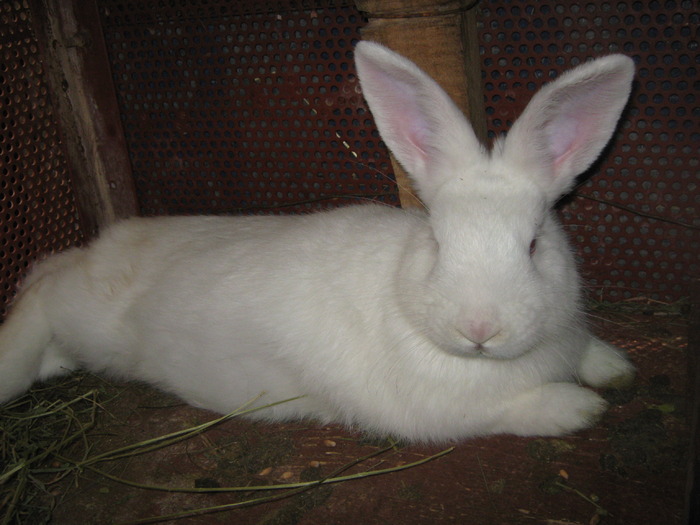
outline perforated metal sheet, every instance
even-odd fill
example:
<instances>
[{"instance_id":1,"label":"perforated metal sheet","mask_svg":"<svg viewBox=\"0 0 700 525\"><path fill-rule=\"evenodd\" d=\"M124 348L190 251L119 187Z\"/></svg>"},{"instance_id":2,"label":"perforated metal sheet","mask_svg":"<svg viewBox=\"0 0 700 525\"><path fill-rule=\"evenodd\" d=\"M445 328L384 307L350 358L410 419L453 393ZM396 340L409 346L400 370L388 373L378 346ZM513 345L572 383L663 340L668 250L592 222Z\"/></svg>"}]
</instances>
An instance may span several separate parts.
<instances>
[{"instance_id":1,"label":"perforated metal sheet","mask_svg":"<svg viewBox=\"0 0 700 525\"><path fill-rule=\"evenodd\" d=\"M4 316L6 306L13 296L18 281L32 261L44 253L59 250L81 241L81 232L57 125L55 121L44 80L41 60L31 26L31 17L26 2L0 2L0 317Z\"/></svg>"},{"instance_id":2,"label":"perforated metal sheet","mask_svg":"<svg viewBox=\"0 0 700 525\"><path fill-rule=\"evenodd\" d=\"M292 212L325 206L316 199L340 193L396 201L388 160L357 90L351 58L352 43L358 38L363 17L350 5L303 10L295 2L206 2L166 7L109 0L100 3L143 213L221 212L282 207L302 201ZM697 10L690 1L614 2L600 0L583 3L494 1L481 1L482 63L491 136L506 130L537 88L560 72L590 57L618 50L634 57L639 66L638 81L629 110L608 159L595 170L600 173L581 188L580 195L564 208L563 217L579 248L584 275L594 294L605 299L621 299L641 294L671 300L682 296L690 276L699 274L697 230L683 225L698 225Z\"/></svg>"},{"instance_id":3,"label":"perforated metal sheet","mask_svg":"<svg viewBox=\"0 0 700 525\"><path fill-rule=\"evenodd\" d=\"M338 2L320 2L326 8L299 9L296 2L207 2L179 5L109 1L99 2L142 210L144 214L258 211L263 210L305 211L362 197L398 203L386 151L380 147L377 134L359 93L351 53L363 19L352 7L338 6Z\"/></svg>"},{"instance_id":4,"label":"perforated metal sheet","mask_svg":"<svg viewBox=\"0 0 700 525\"><path fill-rule=\"evenodd\" d=\"M642 295L670 301L686 295L690 278L700 276L699 214L700 85L698 80L700 11L696 1L619 1L597 0L578 3L543 1L484 0L480 3L482 27L480 31L487 110L492 137L508 128L537 88L557 74L589 58L617 51L633 57L639 68L632 101L606 160L594 169L595 176L578 189L579 196L565 206L562 212L568 229L577 244L587 282L595 296L616 300Z\"/></svg>"},{"instance_id":5,"label":"perforated metal sheet","mask_svg":"<svg viewBox=\"0 0 700 525\"><path fill-rule=\"evenodd\" d=\"M135 3L99 1L143 212L147 214L221 212L270 209L304 211L363 198L377 198L396 205L396 194L388 158L360 96L353 70L351 50L364 20L352 5L327 3L317 10L294 2L239 2ZM586 58L617 50L633 56L640 68L632 102L610 154L574 200L564 206L563 217L579 249L584 273L592 292L603 299L621 299L642 295L670 301L686 295L688 279L699 274L698 263L698 8L690 1L591 1L580 5L558 2L481 1L482 66L491 135L506 130L539 85ZM2 236L0 251L0 292L7 301L19 276L34 257L82 240L57 127L48 100L26 1L0 4L0 112L0 145Z\"/></svg>"}]
</instances>

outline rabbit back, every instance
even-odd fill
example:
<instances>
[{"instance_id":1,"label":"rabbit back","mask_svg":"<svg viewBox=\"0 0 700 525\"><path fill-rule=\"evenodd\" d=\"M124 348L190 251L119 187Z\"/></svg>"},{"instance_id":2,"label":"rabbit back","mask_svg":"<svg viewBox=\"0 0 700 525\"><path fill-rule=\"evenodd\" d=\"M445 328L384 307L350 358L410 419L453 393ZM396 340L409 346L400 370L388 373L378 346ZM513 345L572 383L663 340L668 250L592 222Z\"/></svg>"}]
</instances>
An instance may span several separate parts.
<instances>
[{"instance_id":1,"label":"rabbit back","mask_svg":"<svg viewBox=\"0 0 700 525\"><path fill-rule=\"evenodd\" d=\"M292 373L288 362L303 361L302 368L324 368L336 360L332 355L340 347L353 348L358 324L367 324L369 317L385 315L387 301L396 269L396 242L424 224L417 219L412 229L410 215L390 208L369 205L305 217L260 217L240 218L186 217L131 219L108 229L91 247L69 250L38 265L26 283L28 289L41 290L41 305L53 340L74 365L151 383L178 394L193 404L221 411L230 410L265 390L269 399L302 395L301 379ZM278 374L276 363L286 363Z\"/></svg>"}]
</instances>

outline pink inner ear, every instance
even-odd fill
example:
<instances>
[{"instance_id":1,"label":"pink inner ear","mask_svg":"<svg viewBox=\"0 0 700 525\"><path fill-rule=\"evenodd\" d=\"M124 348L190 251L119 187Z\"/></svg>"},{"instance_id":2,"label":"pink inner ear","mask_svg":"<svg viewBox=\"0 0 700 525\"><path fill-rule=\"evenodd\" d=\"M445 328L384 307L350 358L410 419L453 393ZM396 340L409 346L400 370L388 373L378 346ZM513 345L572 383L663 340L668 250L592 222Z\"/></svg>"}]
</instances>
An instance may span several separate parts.
<instances>
[{"instance_id":1,"label":"pink inner ear","mask_svg":"<svg viewBox=\"0 0 700 525\"><path fill-rule=\"evenodd\" d=\"M576 141L579 126L579 122L572 116L565 115L558 118L550 124L548 131L548 139L554 162L558 163L561 158L566 156Z\"/></svg>"},{"instance_id":2,"label":"pink inner ear","mask_svg":"<svg viewBox=\"0 0 700 525\"><path fill-rule=\"evenodd\" d=\"M371 79L365 80L366 84L372 83L376 98L373 110L382 122L387 128L383 130L383 137L388 146L392 149L399 159L410 164L403 166L409 170L419 167L423 168L428 160L427 143L431 133L430 124L426 118L416 87L410 82L380 70L371 70Z\"/></svg>"},{"instance_id":3,"label":"pink inner ear","mask_svg":"<svg viewBox=\"0 0 700 525\"><path fill-rule=\"evenodd\" d=\"M600 121L605 118L584 105L580 111L572 110L561 114L550 123L547 130L547 136L552 157L555 175L561 175L561 168L573 159L585 157L588 150L595 147L596 139L600 134ZM577 169L586 169L582 167Z\"/></svg>"},{"instance_id":4,"label":"pink inner ear","mask_svg":"<svg viewBox=\"0 0 700 525\"><path fill-rule=\"evenodd\" d=\"M581 122L572 116L567 115L563 115L551 123L547 131L547 136L549 143L549 148L552 155L552 164L555 177L561 175L563 167L571 156L574 155L582 139L581 135Z\"/></svg>"},{"instance_id":5,"label":"pink inner ear","mask_svg":"<svg viewBox=\"0 0 700 525\"><path fill-rule=\"evenodd\" d=\"M597 152L593 150L598 147L597 143L607 138L609 132L604 124L608 120L606 115L600 114L610 105L606 103L610 97L607 84L590 87L586 90L580 89L570 91L558 102L563 106L563 110L553 118L547 126L547 137L556 175L560 173L560 168L573 158L586 157L587 152L591 151L593 158ZM576 169L586 169L582 167Z\"/></svg>"},{"instance_id":6,"label":"pink inner ear","mask_svg":"<svg viewBox=\"0 0 700 525\"><path fill-rule=\"evenodd\" d=\"M419 157L421 157L424 162L427 161L426 137L428 136L428 128L422 120L413 118L408 120L405 130L406 137L408 141L415 149Z\"/></svg>"}]
</instances>

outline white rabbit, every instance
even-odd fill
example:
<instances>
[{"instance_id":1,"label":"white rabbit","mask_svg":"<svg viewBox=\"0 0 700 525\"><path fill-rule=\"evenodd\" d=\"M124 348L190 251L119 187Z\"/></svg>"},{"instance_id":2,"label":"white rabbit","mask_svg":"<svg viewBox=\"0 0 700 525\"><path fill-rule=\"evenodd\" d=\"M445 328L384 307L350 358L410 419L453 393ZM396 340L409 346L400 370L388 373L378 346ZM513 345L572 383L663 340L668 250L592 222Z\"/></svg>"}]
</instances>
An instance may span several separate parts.
<instances>
[{"instance_id":1,"label":"white rabbit","mask_svg":"<svg viewBox=\"0 0 700 525\"><path fill-rule=\"evenodd\" d=\"M468 122L437 84L408 60L375 43L360 42L354 52L362 88L383 139L411 175L428 213L368 204L303 216L133 218L109 228L89 248L74 248L39 263L29 275L0 334L0 403L20 394L33 383L80 367L153 384L196 406L227 413L264 391L259 404L304 396L255 413L254 417L279 420L301 417L342 424L413 441L443 441L488 434L559 435L587 427L606 409L602 398L574 381L600 386L630 381L635 369L620 352L589 335L581 312L579 282L568 243L550 207L574 185L576 176L592 165L610 138L629 95L634 69L633 60L617 54L591 61L561 76L536 94L509 134L488 153L478 142Z\"/></svg>"}]
</instances>

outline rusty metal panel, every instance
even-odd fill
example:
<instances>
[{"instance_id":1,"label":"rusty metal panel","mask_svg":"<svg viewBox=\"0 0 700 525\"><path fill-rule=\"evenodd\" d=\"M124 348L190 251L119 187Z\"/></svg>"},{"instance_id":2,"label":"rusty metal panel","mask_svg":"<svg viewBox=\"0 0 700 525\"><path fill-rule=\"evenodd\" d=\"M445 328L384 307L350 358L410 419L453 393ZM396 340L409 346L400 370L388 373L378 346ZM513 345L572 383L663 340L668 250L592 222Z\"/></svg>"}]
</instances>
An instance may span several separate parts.
<instances>
[{"instance_id":1,"label":"rusty metal panel","mask_svg":"<svg viewBox=\"0 0 700 525\"><path fill-rule=\"evenodd\" d=\"M143 214L250 212L269 210L307 211L360 199L376 199L396 205L396 189L388 158L360 95L353 69L352 48L365 21L351 4L328 2L316 9L290 1L263 3L234 2L136 3L103 0L99 6ZM594 297L616 300L645 296L667 301L684 297L689 280L698 274L698 53L698 10L692 2L613 2L598 0L579 5L484 0L480 5L480 40L487 113L492 137L506 130L537 88L560 72L592 56L618 51L634 56L640 71L628 112L606 158L562 210L565 223L579 249L584 276ZM4 57L1 143L2 150L4 225L3 290L9 294L19 274L36 255L78 242L81 234L62 155L58 130L52 120L25 3L3 4L2 45ZM11 199L27 190L33 195L18 202Z\"/></svg>"},{"instance_id":2,"label":"rusty metal panel","mask_svg":"<svg viewBox=\"0 0 700 525\"><path fill-rule=\"evenodd\" d=\"M147 214L256 211L263 209L309 210L349 200L348 196L396 202L392 171L357 89L351 51L364 20L351 4L331 4L315 9L293 2L216 2L158 5L100 1L102 16L143 212ZM546 81L589 57L618 51L634 56L640 71L630 108L605 161L563 209L564 220L578 247L584 275L594 297L612 301L643 295L669 301L684 296L688 280L698 273L698 196L697 9L692 2L614 2L598 0L579 5L491 0L480 3L482 69L491 137L507 129L534 92Z\"/></svg>"},{"instance_id":3,"label":"rusty metal panel","mask_svg":"<svg viewBox=\"0 0 700 525\"><path fill-rule=\"evenodd\" d=\"M30 13L26 1L0 3L0 317L4 317L6 304L13 298L17 283L31 262L46 252L57 251L80 242L82 238L81 226L74 199L59 129L50 101L38 45L32 29Z\"/></svg>"},{"instance_id":4,"label":"rusty metal panel","mask_svg":"<svg viewBox=\"0 0 700 525\"><path fill-rule=\"evenodd\" d=\"M584 275L592 296L610 301L645 296L671 302L687 295L691 278L700 275L700 195L699 184L700 104L698 33L700 14L696 1L624 1L600 0L572 3L545 1L482 0L480 39L488 123L492 137L506 130L539 86L569 68L589 58L617 51L635 58L638 68L637 80L626 115L605 160L591 171L596 175L584 183L562 209L566 226L578 247Z\"/></svg>"},{"instance_id":5,"label":"rusty metal panel","mask_svg":"<svg viewBox=\"0 0 700 525\"><path fill-rule=\"evenodd\" d=\"M298 2L273 1L249 2L138 3L104 0L99 4L141 207L143 214L258 212L264 210L303 212L357 200L375 199L392 205L398 202L390 163L362 99L354 71L352 51L364 19L353 7L335 2L317 2L318 8L301 8Z\"/></svg>"}]
</instances>

